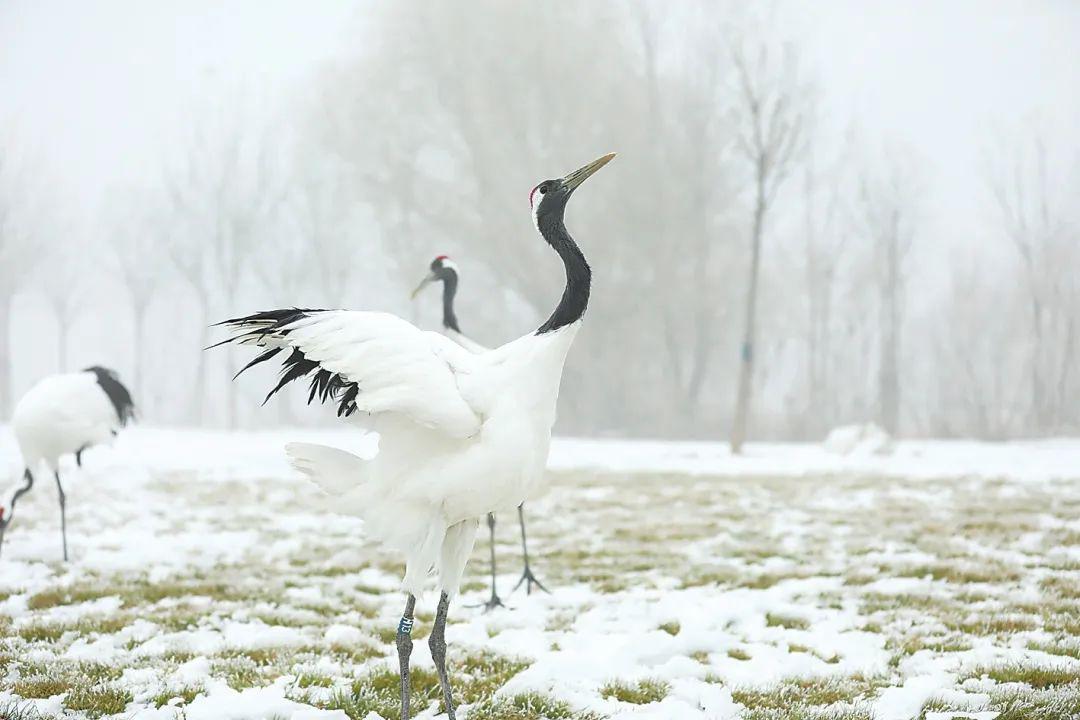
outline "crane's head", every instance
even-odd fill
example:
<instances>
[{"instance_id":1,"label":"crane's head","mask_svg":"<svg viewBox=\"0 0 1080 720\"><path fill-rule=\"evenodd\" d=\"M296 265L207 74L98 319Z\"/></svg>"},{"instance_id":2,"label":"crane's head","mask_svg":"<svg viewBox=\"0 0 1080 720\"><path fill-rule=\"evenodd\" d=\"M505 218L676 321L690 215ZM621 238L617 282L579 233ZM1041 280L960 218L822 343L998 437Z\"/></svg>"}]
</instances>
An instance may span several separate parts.
<instances>
[{"instance_id":1,"label":"crane's head","mask_svg":"<svg viewBox=\"0 0 1080 720\"><path fill-rule=\"evenodd\" d=\"M539 230L542 220L549 218L561 219L567 202L575 190L589 177L615 157L615 153L609 153L570 173L562 178L544 181L535 186L530 193L529 200L533 212L534 222Z\"/></svg>"},{"instance_id":2,"label":"crane's head","mask_svg":"<svg viewBox=\"0 0 1080 720\"><path fill-rule=\"evenodd\" d=\"M458 276L458 270L456 264L446 255L438 255L430 264L428 274L414 290L410 297L413 299L428 285L439 280L445 283L456 283Z\"/></svg>"}]
</instances>

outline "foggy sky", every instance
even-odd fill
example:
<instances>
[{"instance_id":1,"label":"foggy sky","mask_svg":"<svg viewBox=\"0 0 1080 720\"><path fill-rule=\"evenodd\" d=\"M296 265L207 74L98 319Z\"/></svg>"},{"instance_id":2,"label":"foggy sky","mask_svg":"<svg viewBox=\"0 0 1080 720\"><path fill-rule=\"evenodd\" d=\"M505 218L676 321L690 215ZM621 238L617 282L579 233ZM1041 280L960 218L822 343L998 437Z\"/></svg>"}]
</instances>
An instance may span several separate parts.
<instances>
[{"instance_id":1,"label":"foggy sky","mask_svg":"<svg viewBox=\"0 0 1080 720\"><path fill-rule=\"evenodd\" d=\"M236 109L252 135L309 125L311 108L323 107L313 93L351 91L365 42L367 4L333 0L310 3L193 0L174 4L113 0L91 3L19 0L0 1L0 147L17 150L16 164L34 164L36 180L47 182L50 210L59 220L50 226L49 237L89 241L116 228L103 214L111 199L138 203L132 189L161 188L166 167L185 152L191 131L212 113ZM847 170L875 171L887 155L912 160L920 181L909 305L912 324L923 330L939 325L943 296L967 264L946 258L960 251L1002 258L1002 279L986 276L989 287L1016 285L1015 250L1004 240L997 210L990 201L984 164L995 154L1015 151L1018 140L1041 135L1048 147L1075 154L1080 103L1080 5L1058 0L1035 2L958 2L868 3L856 0L810 3L780 0L776 5L754 4L751 11L771 37L795 43L802 77L811 83L818 102L813 153L831 162L840 146L859 149ZM122 366L130 355L125 290L107 276L105 255L95 267L94 317L78 319L70 330L71 360L82 365L106 356ZM15 354L13 384L17 392L50 366L52 314L29 284L16 300L12 323L13 338L35 337ZM770 261L786 267L802 247L801 180L792 180L767 225ZM651 5L648 16L667 33L686 32L686 17L701 7L677 2ZM151 330L150 346L201 347L197 337L173 337L171 326ZM367 82L394 94L398 56L392 48L381 75ZM160 314L174 314L190 290L181 286L155 300ZM517 179L548 176L566 168L514 167ZM584 17L574 5L563 3L553 18ZM675 57L688 46L672 35L663 46ZM725 283L740 276L739 267L721 267ZM723 28L716 28L715 51L726 52ZM723 17L744 15L743 4L733 2ZM843 182L843 174L821 169L826 182ZM626 0L627 27L640 13ZM331 67L346 70L330 85ZM367 238L363 221L351 228ZM522 128L506 127L504 141ZM669 11L676 22L657 24ZM508 195L524 197L526 186Z\"/></svg>"},{"instance_id":2,"label":"foggy sky","mask_svg":"<svg viewBox=\"0 0 1080 720\"><path fill-rule=\"evenodd\" d=\"M0 5L0 130L14 135L30 155L47 161L77 213L93 212L104 188L118 181L139 180L158 172L162 153L180 137L186 121L206 104L233 92L244 92L269 115L287 116L290 104L318 66L356 53L364 6L339 0L302 3L250 0L180 2L7 0ZM983 197L978 163L994 132L1030 122L1046 127L1051 137L1074 133L1080 110L1080 5L1065 0L868 3L858 0L780 4L774 15L800 43L822 95L825 116L839 131L850 123L915 150L930 163L933 204L961 212L928 212L942 222L962 223L947 234L964 239L979 229L963 226Z\"/></svg>"}]
</instances>

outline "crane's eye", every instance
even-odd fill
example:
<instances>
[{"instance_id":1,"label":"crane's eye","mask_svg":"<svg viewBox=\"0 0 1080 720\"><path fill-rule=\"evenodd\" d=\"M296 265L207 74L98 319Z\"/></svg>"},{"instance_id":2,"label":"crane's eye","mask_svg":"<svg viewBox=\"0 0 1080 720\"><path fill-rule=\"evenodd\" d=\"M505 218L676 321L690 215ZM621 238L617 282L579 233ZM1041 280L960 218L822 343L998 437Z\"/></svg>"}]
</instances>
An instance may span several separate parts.
<instances>
[{"instance_id":1,"label":"crane's eye","mask_svg":"<svg viewBox=\"0 0 1080 720\"><path fill-rule=\"evenodd\" d=\"M544 194L548 191L549 187L548 183L544 183L540 185L538 189L540 194Z\"/></svg>"}]
</instances>

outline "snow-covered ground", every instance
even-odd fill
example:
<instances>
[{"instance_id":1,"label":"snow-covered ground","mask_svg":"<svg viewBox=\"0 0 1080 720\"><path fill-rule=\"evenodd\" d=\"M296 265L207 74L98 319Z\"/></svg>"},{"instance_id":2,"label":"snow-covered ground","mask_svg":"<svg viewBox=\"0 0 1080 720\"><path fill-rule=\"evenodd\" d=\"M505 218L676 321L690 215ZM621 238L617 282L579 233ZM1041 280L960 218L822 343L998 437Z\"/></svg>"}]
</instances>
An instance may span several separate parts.
<instances>
[{"instance_id":1,"label":"snow-covered ground","mask_svg":"<svg viewBox=\"0 0 1080 720\"><path fill-rule=\"evenodd\" d=\"M517 519L505 516L497 527L498 587L508 608L486 613L476 606L488 597L486 537L481 533L461 600L451 608L450 665L464 720L551 718L825 718L929 719L950 711L1004 711L1003 718L1080 718L1080 440L1009 443L900 442L885 455L857 451L839 455L816 445L761 444L734 458L723 444L560 439L552 447L552 492L527 507L534 568L552 594L509 593L522 568ZM399 560L366 543L360 521L335 515L324 499L290 472L280 449L286 439L305 439L361 449L369 441L350 432L301 430L235 434L137 429L84 456L84 469L65 468L72 563L61 564L57 493L46 477L21 501L0 557L0 717L113 716L127 718L396 718L396 673L392 638L402 606ZM413 657L421 719L439 712L426 642L417 642ZM0 470L7 471L2 500L10 498L19 464L6 428L0 428ZM421 598L415 639L428 632L435 597Z\"/></svg>"}]
</instances>

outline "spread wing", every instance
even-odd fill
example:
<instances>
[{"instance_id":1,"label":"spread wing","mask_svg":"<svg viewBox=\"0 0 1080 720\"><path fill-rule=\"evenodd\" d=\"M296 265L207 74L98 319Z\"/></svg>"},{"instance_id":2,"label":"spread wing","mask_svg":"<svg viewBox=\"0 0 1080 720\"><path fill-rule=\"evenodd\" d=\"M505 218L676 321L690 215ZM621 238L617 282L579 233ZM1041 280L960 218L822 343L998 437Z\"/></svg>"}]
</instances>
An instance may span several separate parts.
<instances>
[{"instance_id":1,"label":"spread wing","mask_svg":"<svg viewBox=\"0 0 1080 720\"><path fill-rule=\"evenodd\" d=\"M437 333L426 332L391 314L375 312L293 309L261 312L219 323L235 330L237 334L222 343L255 344L266 349L237 373L283 354L280 380L267 396L267 400L288 383L302 377L309 379L309 401L336 402L339 415L393 413L404 415L417 424L440 430L451 437L466 438L478 433L482 418L466 401L458 387L458 378L474 369L477 357Z\"/></svg>"}]
</instances>

